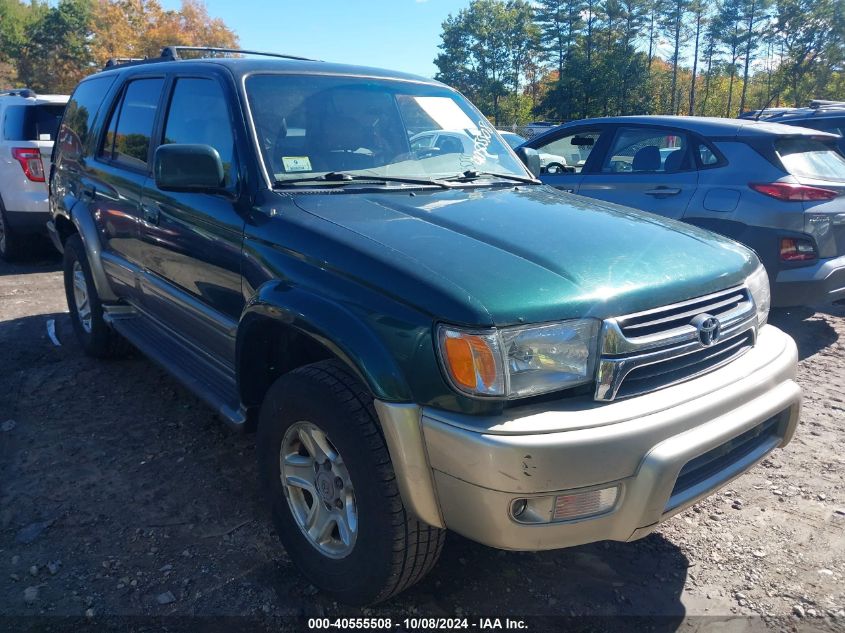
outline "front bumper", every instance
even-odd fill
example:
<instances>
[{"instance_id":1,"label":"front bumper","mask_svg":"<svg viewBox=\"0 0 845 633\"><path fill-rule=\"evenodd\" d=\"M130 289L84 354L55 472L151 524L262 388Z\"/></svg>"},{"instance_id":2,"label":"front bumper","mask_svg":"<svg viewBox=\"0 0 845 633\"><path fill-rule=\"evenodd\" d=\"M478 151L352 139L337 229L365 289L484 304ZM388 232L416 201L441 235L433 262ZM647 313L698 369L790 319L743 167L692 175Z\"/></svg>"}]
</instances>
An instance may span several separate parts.
<instances>
[{"instance_id":1,"label":"front bumper","mask_svg":"<svg viewBox=\"0 0 845 633\"><path fill-rule=\"evenodd\" d=\"M793 340L772 326L763 327L754 348L725 367L684 383L622 401L601 403L586 399L574 399L512 409L491 419L424 408L420 422L441 525L488 546L514 550L540 550L567 547L600 540L629 541L646 535L659 523L738 476L776 447L788 444L797 426L802 392L794 380L798 354ZM617 485L620 493L614 507L604 514L586 519L528 525L516 522L510 515L511 504L518 499L563 494ZM686 490L675 490L682 468L696 458L714 451L772 419L774 431L734 459L715 461L719 468ZM412 510L417 504L413 497L426 482L417 463L415 486L399 487ZM397 477L405 474L406 455L398 458ZM386 430L392 457L397 461L395 446Z\"/></svg>"},{"instance_id":2,"label":"front bumper","mask_svg":"<svg viewBox=\"0 0 845 633\"><path fill-rule=\"evenodd\" d=\"M821 260L810 266L784 270L778 272L772 284L772 305L776 307L784 307L808 305L833 302L845 298L845 255L838 257Z\"/></svg>"}]
</instances>

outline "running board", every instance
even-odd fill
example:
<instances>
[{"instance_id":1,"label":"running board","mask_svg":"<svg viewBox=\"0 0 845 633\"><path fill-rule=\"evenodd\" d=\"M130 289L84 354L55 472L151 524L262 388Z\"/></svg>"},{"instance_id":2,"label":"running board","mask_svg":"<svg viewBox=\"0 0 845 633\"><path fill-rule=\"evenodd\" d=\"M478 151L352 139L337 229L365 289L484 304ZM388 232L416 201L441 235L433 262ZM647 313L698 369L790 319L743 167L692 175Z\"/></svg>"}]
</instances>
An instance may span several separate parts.
<instances>
[{"instance_id":1,"label":"running board","mask_svg":"<svg viewBox=\"0 0 845 633\"><path fill-rule=\"evenodd\" d=\"M150 317L128 306L104 306L104 319L120 334L145 355L161 366L218 413L229 426L241 431L246 430L247 412L241 405L234 372L208 356Z\"/></svg>"}]
</instances>

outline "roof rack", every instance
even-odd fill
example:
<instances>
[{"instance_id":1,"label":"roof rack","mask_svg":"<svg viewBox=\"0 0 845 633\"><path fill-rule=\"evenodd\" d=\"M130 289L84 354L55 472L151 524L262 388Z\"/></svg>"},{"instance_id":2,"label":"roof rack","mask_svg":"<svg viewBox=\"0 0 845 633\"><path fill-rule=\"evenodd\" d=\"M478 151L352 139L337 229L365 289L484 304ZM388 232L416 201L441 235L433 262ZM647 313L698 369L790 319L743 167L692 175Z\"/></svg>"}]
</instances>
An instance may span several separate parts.
<instances>
[{"instance_id":1,"label":"roof rack","mask_svg":"<svg viewBox=\"0 0 845 633\"><path fill-rule=\"evenodd\" d=\"M33 98L37 97L36 92L28 88L15 88L17 89L0 90L0 96L18 96L24 98Z\"/></svg>"},{"instance_id":2,"label":"roof rack","mask_svg":"<svg viewBox=\"0 0 845 633\"><path fill-rule=\"evenodd\" d=\"M115 58L109 58L104 66L104 69L110 68L115 66L147 61L148 58L115 57Z\"/></svg>"},{"instance_id":3,"label":"roof rack","mask_svg":"<svg viewBox=\"0 0 845 633\"><path fill-rule=\"evenodd\" d=\"M841 109L845 108L845 102L840 101L824 100L812 100L809 104L809 108L818 110L821 109Z\"/></svg>"},{"instance_id":4,"label":"roof rack","mask_svg":"<svg viewBox=\"0 0 845 633\"><path fill-rule=\"evenodd\" d=\"M120 66L128 66L169 61L192 59L202 59L202 56L196 58L180 56L180 52L185 51L209 53L218 53L248 55L255 55L303 61L319 61L314 59L298 56L267 52L219 47L191 46L172 45L163 47L159 57L149 58L123 58L119 57L109 59L102 70L114 68Z\"/></svg>"},{"instance_id":5,"label":"roof rack","mask_svg":"<svg viewBox=\"0 0 845 633\"><path fill-rule=\"evenodd\" d=\"M251 55L256 55L296 60L305 61L317 61L309 58L284 54L241 49L195 46L165 46L161 52L161 57L175 60L184 58L179 55L180 51L193 51L215 53L221 53Z\"/></svg>"}]
</instances>

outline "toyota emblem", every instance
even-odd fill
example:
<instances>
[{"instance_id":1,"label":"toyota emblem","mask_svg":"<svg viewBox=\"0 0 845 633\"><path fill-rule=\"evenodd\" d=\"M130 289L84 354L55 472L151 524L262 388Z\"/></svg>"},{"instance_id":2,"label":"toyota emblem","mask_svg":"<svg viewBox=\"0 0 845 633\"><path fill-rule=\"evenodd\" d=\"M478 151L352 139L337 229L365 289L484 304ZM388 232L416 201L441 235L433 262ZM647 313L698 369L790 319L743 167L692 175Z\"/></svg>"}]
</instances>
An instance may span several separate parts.
<instances>
[{"instance_id":1,"label":"toyota emblem","mask_svg":"<svg viewBox=\"0 0 845 633\"><path fill-rule=\"evenodd\" d=\"M719 320L711 315L705 313L697 316L690 323L696 328L699 341L704 346L708 346L712 345L718 341L721 333L721 325Z\"/></svg>"}]
</instances>

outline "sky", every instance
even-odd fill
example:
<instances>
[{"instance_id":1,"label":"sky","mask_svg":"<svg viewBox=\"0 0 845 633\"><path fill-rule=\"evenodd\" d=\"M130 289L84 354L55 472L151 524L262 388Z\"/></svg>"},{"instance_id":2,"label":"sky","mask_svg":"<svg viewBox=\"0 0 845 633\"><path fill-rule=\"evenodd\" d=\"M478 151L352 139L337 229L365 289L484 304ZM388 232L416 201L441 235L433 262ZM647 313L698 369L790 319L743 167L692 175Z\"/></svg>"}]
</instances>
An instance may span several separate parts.
<instances>
[{"instance_id":1,"label":"sky","mask_svg":"<svg viewBox=\"0 0 845 633\"><path fill-rule=\"evenodd\" d=\"M468 0L205 0L210 16L221 18L238 35L241 48L298 55L329 61L386 68L431 77L438 71L433 61L437 54L442 22L450 15L469 5ZM168 9L179 9L180 0L163 0L162 5Z\"/></svg>"}]
</instances>

